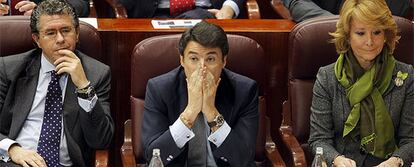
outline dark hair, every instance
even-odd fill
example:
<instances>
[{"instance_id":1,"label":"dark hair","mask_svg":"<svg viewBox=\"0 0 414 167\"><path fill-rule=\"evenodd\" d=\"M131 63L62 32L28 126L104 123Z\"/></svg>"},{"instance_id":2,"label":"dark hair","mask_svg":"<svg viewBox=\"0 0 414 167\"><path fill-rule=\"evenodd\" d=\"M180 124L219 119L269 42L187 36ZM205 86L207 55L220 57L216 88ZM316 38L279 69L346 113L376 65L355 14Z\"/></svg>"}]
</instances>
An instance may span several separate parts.
<instances>
[{"instance_id":1,"label":"dark hair","mask_svg":"<svg viewBox=\"0 0 414 167\"><path fill-rule=\"evenodd\" d=\"M74 25L76 30L79 28L79 19L75 12L74 8L64 0L43 0L39 5L35 7L31 16L30 21L31 32L36 34L40 32L39 31L38 27L39 21L41 15L67 15L72 16L72 20L73 24Z\"/></svg>"},{"instance_id":2,"label":"dark hair","mask_svg":"<svg viewBox=\"0 0 414 167\"><path fill-rule=\"evenodd\" d=\"M179 48L178 48L181 55L184 55L184 51L187 45L190 41L192 41L196 42L205 47L214 48L218 47L222 50L223 58L228 54L229 48L227 37L223 29L220 27L216 25L202 21L194 26L194 27L188 30L183 33L179 42Z\"/></svg>"}]
</instances>

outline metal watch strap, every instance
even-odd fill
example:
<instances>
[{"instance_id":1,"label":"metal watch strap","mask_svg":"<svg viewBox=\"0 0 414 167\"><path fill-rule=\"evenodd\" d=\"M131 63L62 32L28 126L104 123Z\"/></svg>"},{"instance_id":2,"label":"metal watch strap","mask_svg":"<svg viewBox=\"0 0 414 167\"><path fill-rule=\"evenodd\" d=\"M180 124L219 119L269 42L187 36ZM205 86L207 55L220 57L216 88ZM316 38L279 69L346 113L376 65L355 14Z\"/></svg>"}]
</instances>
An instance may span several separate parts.
<instances>
[{"instance_id":1,"label":"metal watch strap","mask_svg":"<svg viewBox=\"0 0 414 167\"><path fill-rule=\"evenodd\" d=\"M219 126L223 125L224 121L224 119L222 115L220 114L218 114L214 119L212 122L207 122L210 128L212 127Z\"/></svg>"},{"instance_id":2,"label":"metal watch strap","mask_svg":"<svg viewBox=\"0 0 414 167\"><path fill-rule=\"evenodd\" d=\"M94 98L92 97L96 94L95 93L93 86L90 85L92 84L88 84L88 86L82 89L76 89L76 92L77 96L83 99L89 99Z\"/></svg>"}]
</instances>

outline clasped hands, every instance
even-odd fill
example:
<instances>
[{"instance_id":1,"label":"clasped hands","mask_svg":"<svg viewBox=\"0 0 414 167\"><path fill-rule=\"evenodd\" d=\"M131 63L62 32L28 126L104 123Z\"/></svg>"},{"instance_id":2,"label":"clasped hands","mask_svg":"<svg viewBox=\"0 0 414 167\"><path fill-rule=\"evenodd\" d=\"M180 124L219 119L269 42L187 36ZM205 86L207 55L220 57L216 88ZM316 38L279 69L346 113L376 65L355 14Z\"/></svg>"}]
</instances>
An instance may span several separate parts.
<instances>
[{"instance_id":1,"label":"clasped hands","mask_svg":"<svg viewBox=\"0 0 414 167\"><path fill-rule=\"evenodd\" d=\"M344 156L339 156L334 159L333 167L356 167L356 162L353 160ZM395 157L390 157L390 158L375 167L399 167L403 165L401 164L400 163L399 158Z\"/></svg>"},{"instance_id":2,"label":"clasped hands","mask_svg":"<svg viewBox=\"0 0 414 167\"><path fill-rule=\"evenodd\" d=\"M189 122L185 125L189 128L191 128L193 123L197 117L200 111L202 112L206 118L208 122L211 122L219 113L215 106L215 100L217 88L221 79L220 78L216 79L212 73L208 70L206 66L200 65L195 71L191 73L191 76L186 79L187 83L188 97L188 104L181 116L185 118Z\"/></svg>"}]
</instances>

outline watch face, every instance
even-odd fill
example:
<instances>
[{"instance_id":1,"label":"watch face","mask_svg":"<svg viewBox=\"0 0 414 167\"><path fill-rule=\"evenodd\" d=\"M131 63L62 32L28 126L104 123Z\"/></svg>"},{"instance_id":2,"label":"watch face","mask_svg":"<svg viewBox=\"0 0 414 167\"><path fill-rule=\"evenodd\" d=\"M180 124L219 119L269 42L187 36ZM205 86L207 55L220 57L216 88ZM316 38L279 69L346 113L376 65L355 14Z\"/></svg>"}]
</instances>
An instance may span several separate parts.
<instances>
[{"instance_id":1,"label":"watch face","mask_svg":"<svg viewBox=\"0 0 414 167\"><path fill-rule=\"evenodd\" d=\"M222 115L218 115L217 118L216 123L217 121L217 126L220 126L224 124L224 117Z\"/></svg>"}]
</instances>

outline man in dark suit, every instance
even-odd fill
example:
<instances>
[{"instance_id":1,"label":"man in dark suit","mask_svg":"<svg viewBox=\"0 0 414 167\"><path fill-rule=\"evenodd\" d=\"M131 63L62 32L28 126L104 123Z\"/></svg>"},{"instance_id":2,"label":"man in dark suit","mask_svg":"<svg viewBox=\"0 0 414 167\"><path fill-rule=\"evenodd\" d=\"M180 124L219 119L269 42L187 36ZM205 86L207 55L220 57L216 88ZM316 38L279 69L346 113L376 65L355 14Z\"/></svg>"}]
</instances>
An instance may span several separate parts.
<instances>
[{"instance_id":1,"label":"man in dark suit","mask_svg":"<svg viewBox=\"0 0 414 167\"><path fill-rule=\"evenodd\" d=\"M114 131L114 125L110 113L109 95L110 89L110 71L109 67L75 50L79 35L79 21L72 7L63 1L55 0L45 0L35 8L31 18L32 37L39 48L20 54L0 58L0 166L12 166L17 164L23 166L91 166L95 149L104 149L110 144Z\"/></svg>"},{"instance_id":2,"label":"man in dark suit","mask_svg":"<svg viewBox=\"0 0 414 167\"><path fill-rule=\"evenodd\" d=\"M232 166L239 167L254 166L255 146L258 124L258 89L255 81L224 68L226 64L228 51L228 43L226 35L220 27L205 22L201 22L191 29L186 31L182 36L179 43L180 58L181 66L165 74L149 80L147 85L142 127L142 139L146 160L151 160L153 148L159 148L161 152L161 158L165 166Z\"/></svg>"},{"instance_id":3,"label":"man in dark suit","mask_svg":"<svg viewBox=\"0 0 414 167\"><path fill-rule=\"evenodd\" d=\"M191 10L184 12L177 16L170 16L170 0L120 0L122 4L126 7L128 13L128 17L135 18L148 18L159 17L163 18L167 17L172 18L181 18L204 19L210 18L225 19L229 19L236 18L239 14L246 2L246 0L195 0L195 7Z\"/></svg>"},{"instance_id":4,"label":"man in dark suit","mask_svg":"<svg viewBox=\"0 0 414 167\"><path fill-rule=\"evenodd\" d=\"M34 7L41 2L43 1L41 0L0 0L1 4L2 3L0 6L0 16L3 15L10 14L10 8L15 9L21 13L22 15L26 15L30 16L33 11ZM68 3L74 7L76 14L80 17L88 17L89 15L89 1L87 0L67 0ZM11 4L15 4L14 6L12 5L10 7L8 2L12 1L10 2L16 1L20 1L16 3L9 3Z\"/></svg>"}]
</instances>

